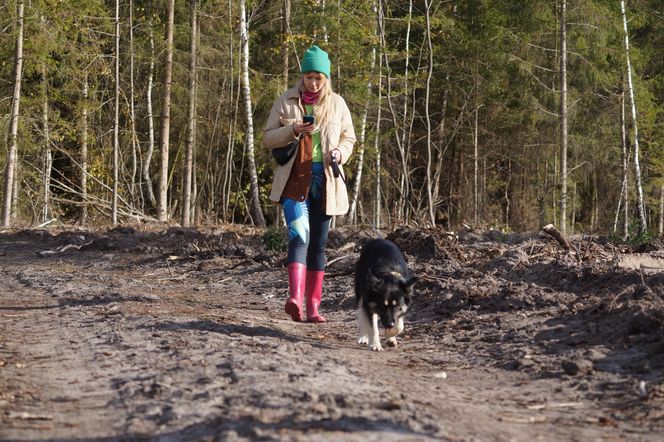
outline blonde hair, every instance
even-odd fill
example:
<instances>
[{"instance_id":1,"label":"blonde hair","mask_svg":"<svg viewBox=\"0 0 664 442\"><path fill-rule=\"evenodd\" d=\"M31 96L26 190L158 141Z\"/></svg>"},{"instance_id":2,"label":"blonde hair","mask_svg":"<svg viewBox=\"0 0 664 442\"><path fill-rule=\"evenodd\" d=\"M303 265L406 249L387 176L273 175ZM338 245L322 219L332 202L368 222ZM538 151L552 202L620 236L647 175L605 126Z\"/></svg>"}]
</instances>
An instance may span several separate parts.
<instances>
[{"instance_id":1,"label":"blonde hair","mask_svg":"<svg viewBox=\"0 0 664 442\"><path fill-rule=\"evenodd\" d=\"M334 105L332 85L330 79L326 77L326 80L323 84L319 94L318 101L314 108L314 114L319 130L324 131L328 123L334 112ZM298 87L301 93L302 92L306 91L303 77L301 77L298 83Z\"/></svg>"}]
</instances>

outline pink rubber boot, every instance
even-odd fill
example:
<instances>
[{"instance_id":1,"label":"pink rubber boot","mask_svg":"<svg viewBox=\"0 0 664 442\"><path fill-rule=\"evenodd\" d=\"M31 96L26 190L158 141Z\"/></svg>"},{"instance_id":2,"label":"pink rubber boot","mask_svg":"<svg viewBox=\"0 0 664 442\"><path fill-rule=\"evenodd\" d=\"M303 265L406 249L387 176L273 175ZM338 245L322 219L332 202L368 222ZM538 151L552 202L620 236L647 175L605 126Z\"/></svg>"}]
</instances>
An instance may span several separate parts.
<instances>
[{"instance_id":1,"label":"pink rubber boot","mask_svg":"<svg viewBox=\"0 0 664 442\"><path fill-rule=\"evenodd\" d=\"M307 321L314 323L326 322L326 318L318 313L318 308L320 304L322 296L322 288L324 276L324 271L308 271L306 273L306 290L305 294L306 302L306 309Z\"/></svg>"},{"instance_id":2,"label":"pink rubber boot","mask_svg":"<svg viewBox=\"0 0 664 442\"><path fill-rule=\"evenodd\" d=\"M306 265L295 262L288 265L289 290L290 296L286 302L285 307L285 312L290 315L293 321L299 322L303 321L303 313L302 306L306 285Z\"/></svg>"}]
</instances>

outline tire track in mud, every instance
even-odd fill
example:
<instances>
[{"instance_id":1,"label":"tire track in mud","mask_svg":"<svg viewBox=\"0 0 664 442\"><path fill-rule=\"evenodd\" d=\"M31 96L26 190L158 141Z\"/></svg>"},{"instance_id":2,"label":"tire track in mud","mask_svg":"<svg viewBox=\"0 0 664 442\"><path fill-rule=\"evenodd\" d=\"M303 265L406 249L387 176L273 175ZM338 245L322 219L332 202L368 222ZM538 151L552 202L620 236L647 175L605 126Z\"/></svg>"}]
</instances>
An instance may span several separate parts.
<instances>
[{"instance_id":1,"label":"tire track in mud","mask_svg":"<svg viewBox=\"0 0 664 442\"><path fill-rule=\"evenodd\" d=\"M314 337L293 333L293 323L257 315L255 300L243 299L223 313L233 321L210 320L187 298L162 304L161 312L145 315L134 314L156 299L130 293L139 285L130 275L115 275L110 291L102 278L94 278L69 263L56 270L21 265L16 276L5 270L3 279L14 285L1 296L2 312L18 311L5 326L3 379L27 381L1 386L6 396L0 436L9 440L40 439L45 433L53 440L81 437L92 439L156 436L186 439L216 435L222 439L262 438L277 434L287 438L308 435L357 432L357 440L391 440L389 434L426 441L436 425L419 423L407 414L395 420L395 411L403 406L394 400L394 393L362 380L364 367L347 368L349 362L338 356L339 344L326 344ZM381 398L376 410L375 398ZM321 351L330 354L321 358Z\"/></svg>"},{"instance_id":2,"label":"tire track in mud","mask_svg":"<svg viewBox=\"0 0 664 442\"><path fill-rule=\"evenodd\" d=\"M0 356L4 363L1 382L4 402L1 436L9 439L22 436L24 429L32 429L39 433L46 432L53 438L70 437L76 434L86 434L92 437L102 436L117 425L117 416L122 410L109 409L108 403L115 393L110 380L115 374L113 365L108 363L108 358L114 354L114 334L99 318L83 312L80 308L58 302L52 293L58 283L56 276L43 281L43 269L25 266L12 275L8 275L7 267L3 271L3 294L0 300L3 328Z\"/></svg>"},{"instance_id":3,"label":"tire track in mud","mask_svg":"<svg viewBox=\"0 0 664 442\"><path fill-rule=\"evenodd\" d=\"M34 250L46 246L37 240L13 247L2 244L7 253L0 257L0 330L0 440L175 440L392 441L453 440L457 441L606 440L658 440L657 433L627 421L603 420L608 410L579 388L580 382L557 375L545 347L560 337L554 322L559 300L578 299L572 294L530 287L522 293L518 283L501 293L505 281L483 278L481 272L453 273L423 288L422 307L408 324L399 349L376 353L356 344L351 276L329 278L323 305L328 325L294 324L282 313L286 285L284 269L242 257L220 257L202 262L192 258L170 259L171 254L77 252L46 259L35 258ZM523 350L520 369L502 367ZM428 275L442 275L433 260ZM616 377L604 376L607 385L617 385ZM454 293L451 300L437 291ZM532 332L542 333L535 341Z\"/></svg>"}]
</instances>

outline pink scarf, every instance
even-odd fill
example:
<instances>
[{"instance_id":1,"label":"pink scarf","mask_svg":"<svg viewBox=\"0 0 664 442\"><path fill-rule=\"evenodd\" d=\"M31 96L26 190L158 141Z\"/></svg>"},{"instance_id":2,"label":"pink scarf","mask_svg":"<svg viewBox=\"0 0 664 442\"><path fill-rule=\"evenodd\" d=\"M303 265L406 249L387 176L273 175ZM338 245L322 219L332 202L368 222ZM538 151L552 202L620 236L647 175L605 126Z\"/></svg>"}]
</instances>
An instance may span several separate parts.
<instances>
[{"instance_id":1,"label":"pink scarf","mask_svg":"<svg viewBox=\"0 0 664 442\"><path fill-rule=\"evenodd\" d=\"M303 91L302 93L301 91L301 99L304 105L312 105L317 103L319 97L319 93L315 93L307 91Z\"/></svg>"}]
</instances>

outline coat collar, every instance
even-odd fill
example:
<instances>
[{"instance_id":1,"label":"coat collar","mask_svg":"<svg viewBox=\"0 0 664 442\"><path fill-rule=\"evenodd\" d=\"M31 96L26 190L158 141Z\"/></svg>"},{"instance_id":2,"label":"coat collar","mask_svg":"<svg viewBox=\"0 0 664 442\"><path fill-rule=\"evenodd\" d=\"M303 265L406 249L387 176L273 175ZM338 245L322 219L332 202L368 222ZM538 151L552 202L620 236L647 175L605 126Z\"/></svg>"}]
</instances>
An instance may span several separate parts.
<instances>
[{"instance_id":1,"label":"coat collar","mask_svg":"<svg viewBox=\"0 0 664 442\"><path fill-rule=\"evenodd\" d=\"M295 86L287 91L286 93L286 97L289 99L294 99L299 100L300 96L300 91L298 86Z\"/></svg>"}]
</instances>

